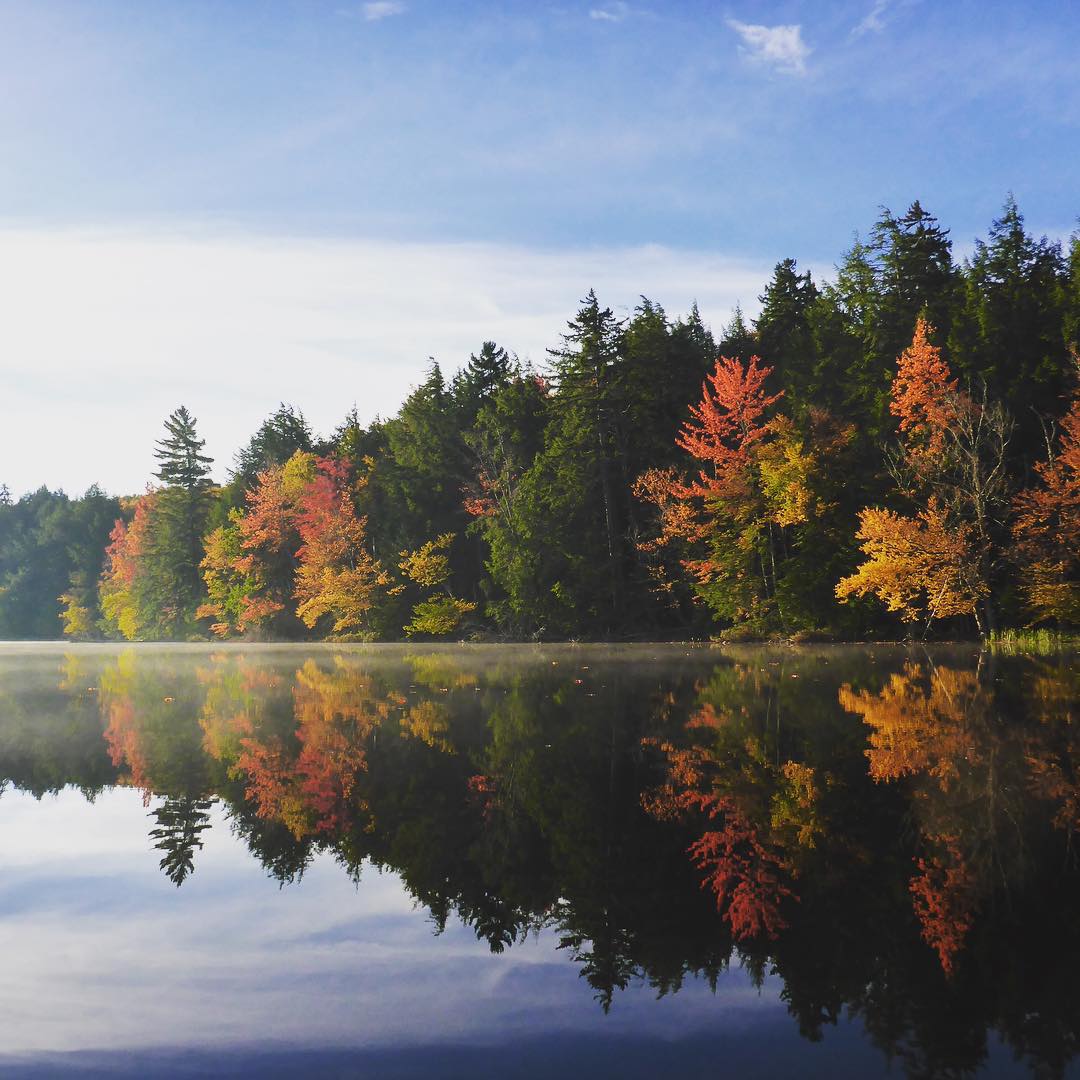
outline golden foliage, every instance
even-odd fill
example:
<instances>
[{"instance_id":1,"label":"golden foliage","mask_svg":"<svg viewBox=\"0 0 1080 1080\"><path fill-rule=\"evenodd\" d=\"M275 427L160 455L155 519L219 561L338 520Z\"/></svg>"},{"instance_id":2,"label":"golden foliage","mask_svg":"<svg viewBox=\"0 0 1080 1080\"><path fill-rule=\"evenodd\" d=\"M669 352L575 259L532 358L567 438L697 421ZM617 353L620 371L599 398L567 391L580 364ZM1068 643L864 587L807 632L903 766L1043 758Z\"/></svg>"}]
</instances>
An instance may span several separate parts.
<instances>
[{"instance_id":1,"label":"golden foliage","mask_svg":"<svg viewBox=\"0 0 1080 1080\"><path fill-rule=\"evenodd\" d=\"M901 673L892 675L884 689L878 695L863 691L856 693L846 684L839 690L839 702L847 711L859 714L870 728L868 756L871 774L876 781L890 781L907 774L925 773L935 778L944 790L958 777L961 763L974 764L977 760L976 742L970 730L971 717L985 711L986 691L980 684L976 672L940 667L925 669L919 664L908 662Z\"/></svg>"},{"instance_id":2,"label":"golden foliage","mask_svg":"<svg viewBox=\"0 0 1080 1080\"><path fill-rule=\"evenodd\" d=\"M426 542L416 551L402 551L399 566L408 578L422 587L433 588L444 584L450 576L449 558L446 553L456 536L452 533L447 533Z\"/></svg>"},{"instance_id":3,"label":"golden foliage","mask_svg":"<svg viewBox=\"0 0 1080 1080\"><path fill-rule=\"evenodd\" d=\"M839 599L872 594L884 602L890 611L898 612L906 622L925 616L929 619L974 613L977 603L988 593L987 585L978 575L970 528L950 524L946 513L932 498L927 508L914 517L903 516L887 510L871 508L861 510L858 536L862 552L868 557L855 573L841 580L834 589Z\"/></svg>"}]
</instances>

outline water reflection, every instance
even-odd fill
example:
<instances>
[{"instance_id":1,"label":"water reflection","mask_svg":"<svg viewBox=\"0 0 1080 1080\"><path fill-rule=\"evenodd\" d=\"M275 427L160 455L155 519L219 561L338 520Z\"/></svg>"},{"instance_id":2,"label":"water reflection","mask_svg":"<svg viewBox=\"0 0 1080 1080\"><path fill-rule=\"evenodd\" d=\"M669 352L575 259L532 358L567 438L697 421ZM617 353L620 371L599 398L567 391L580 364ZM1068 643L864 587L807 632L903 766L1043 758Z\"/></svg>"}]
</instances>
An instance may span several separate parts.
<instances>
[{"instance_id":1,"label":"water reflection","mask_svg":"<svg viewBox=\"0 0 1080 1080\"><path fill-rule=\"evenodd\" d=\"M783 980L782 998L803 1036L818 1041L828 1026L857 1017L882 1052L911 1075L965 1075L984 1066L993 1032L1042 1076L1065 1075L1080 1038L1080 870L1074 838L1080 823L1080 743L1075 712L1078 676L1070 658L989 657L969 650L731 651L538 649L384 650L104 650L0 656L0 780L37 796L72 784L91 799L110 786L136 787L147 805L149 844L164 874L179 887L195 873L211 821L222 816L274 879L297 883L321 851L357 881L365 863L394 871L441 931L455 915L497 954L541 929L553 934L606 1011L635 979L668 996L692 979L714 986L732 966Z\"/></svg>"}]
</instances>

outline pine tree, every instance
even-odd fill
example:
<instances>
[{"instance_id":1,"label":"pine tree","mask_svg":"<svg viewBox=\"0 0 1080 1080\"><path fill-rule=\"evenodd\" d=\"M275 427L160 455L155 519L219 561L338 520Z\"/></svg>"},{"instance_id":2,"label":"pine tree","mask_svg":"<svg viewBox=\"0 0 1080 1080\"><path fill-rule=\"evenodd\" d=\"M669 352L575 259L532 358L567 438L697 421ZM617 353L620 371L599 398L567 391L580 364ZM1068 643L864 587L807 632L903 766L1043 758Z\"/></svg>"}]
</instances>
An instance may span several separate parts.
<instances>
[{"instance_id":1,"label":"pine tree","mask_svg":"<svg viewBox=\"0 0 1080 1080\"><path fill-rule=\"evenodd\" d=\"M160 465L155 474L167 488L180 488L190 492L204 490L210 486L209 467L213 459L201 453L206 441L197 438L196 421L185 406L181 406L165 420L166 438L157 441L154 454Z\"/></svg>"},{"instance_id":2,"label":"pine tree","mask_svg":"<svg viewBox=\"0 0 1080 1080\"><path fill-rule=\"evenodd\" d=\"M155 454L160 466L155 475L164 484L156 499L148 532L148 543L143 571L145 603L157 609L145 621L167 636L174 636L190 628L203 593L200 565L203 555L203 538L211 507L209 467L213 459L202 453L205 442L197 437L195 417L182 405L165 422L167 436L156 443Z\"/></svg>"}]
</instances>

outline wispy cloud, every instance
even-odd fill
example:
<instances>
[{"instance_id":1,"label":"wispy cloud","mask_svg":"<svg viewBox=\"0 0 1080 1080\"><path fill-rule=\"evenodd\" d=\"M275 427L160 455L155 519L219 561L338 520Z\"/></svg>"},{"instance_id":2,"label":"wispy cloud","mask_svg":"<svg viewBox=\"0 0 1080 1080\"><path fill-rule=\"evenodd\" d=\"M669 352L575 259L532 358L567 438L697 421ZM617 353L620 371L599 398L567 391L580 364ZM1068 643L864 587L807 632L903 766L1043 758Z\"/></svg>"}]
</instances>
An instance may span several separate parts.
<instances>
[{"instance_id":1,"label":"wispy cloud","mask_svg":"<svg viewBox=\"0 0 1080 1080\"><path fill-rule=\"evenodd\" d=\"M884 16L891 5L891 0L876 0L872 8L854 28L851 33L851 38L858 38L867 33L879 33L884 30L885 24Z\"/></svg>"},{"instance_id":2,"label":"wispy cloud","mask_svg":"<svg viewBox=\"0 0 1080 1080\"><path fill-rule=\"evenodd\" d=\"M630 6L622 0L615 0L602 8L594 8L589 11L589 17L594 20L612 22L622 22L630 13Z\"/></svg>"},{"instance_id":3,"label":"wispy cloud","mask_svg":"<svg viewBox=\"0 0 1080 1080\"><path fill-rule=\"evenodd\" d=\"M752 60L770 65L783 73L801 75L806 73L806 60L811 50L802 39L801 25L780 25L772 27L754 24L748 24L729 18L728 25L740 35L745 52Z\"/></svg>"},{"instance_id":4,"label":"wispy cloud","mask_svg":"<svg viewBox=\"0 0 1080 1080\"><path fill-rule=\"evenodd\" d=\"M6 302L0 326L0 401L4 402L0 439L0 480L18 494L47 482L77 493L96 480L112 491L139 492L155 467L150 452L164 417L182 401L193 410L221 475L233 452L281 400L295 403L321 431L332 430L354 399L364 420L394 414L434 353L450 374L485 340L494 339L539 364L590 285L617 311L632 308L641 292L662 302L674 316L697 300L707 321L721 326L739 298L754 298L769 274L769 260L751 262L666 247L530 248L509 245L316 240L240 234L202 238L154 231L0 230L0 293ZM64 439L40 440L44 429L64 431ZM42 446L33 456L18 452L27 445Z\"/></svg>"},{"instance_id":5,"label":"wispy cloud","mask_svg":"<svg viewBox=\"0 0 1080 1080\"><path fill-rule=\"evenodd\" d=\"M372 0L363 5L363 13L366 21L377 21L385 18L403 14L407 6L400 0Z\"/></svg>"}]
</instances>

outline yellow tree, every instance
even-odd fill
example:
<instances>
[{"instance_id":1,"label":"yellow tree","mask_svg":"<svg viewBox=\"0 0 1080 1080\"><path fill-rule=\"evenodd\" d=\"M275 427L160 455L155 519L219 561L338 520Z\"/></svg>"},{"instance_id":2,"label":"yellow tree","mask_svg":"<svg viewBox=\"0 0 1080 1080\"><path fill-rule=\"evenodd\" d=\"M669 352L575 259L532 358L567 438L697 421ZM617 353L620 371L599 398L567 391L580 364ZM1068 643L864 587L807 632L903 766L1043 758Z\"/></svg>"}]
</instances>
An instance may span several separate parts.
<instances>
[{"instance_id":1,"label":"yellow tree","mask_svg":"<svg viewBox=\"0 0 1080 1080\"><path fill-rule=\"evenodd\" d=\"M410 622L403 627L407 635L424 634L438 637L455 633L465 615L477 609L475 603L459 599L450 592L448 585L451 571L448 552L455 538L454 533L446 533L424 544L415 551L402 551L399 567L408 579L425 589L442 589L414 605Z\"/></svg>"},{"instance_id":2,"label":"yellow tree","mask_svg":"<svg viewBox=\"0 0 1080 1080\"><path fill-rule=\"evenodd\" d=\"M931 339L932 328L920 317L910 346L898 357L889 406L898 421L900 443L890 462L898 493L915 505L916 514L907 516L876 508L862 510L858 535L867 561L835 587L839 599L873 594L908 622L925 616L929 625L935 618L972 614L981 633L994 628L990 587L999 558L1008 505L1005 454L1013 424L998 405L976 401L961 390Z\"/></svg>"},{"instance_id":3,"label":"yellow tree","mask_svg":"<svg viewBox=\"0 0 1080 1080\"><path fill-rule=\"evenodd\" d=\"M842 600L854 596L874 595L905 621L927 620L958 615L977 615L979 601L986 595L987 585L978 572L970 527L951 525L945 512L932 498L928 507L911 518L887 510L870 508L861 510L857 535L865 560L854 573L842 579L836 586L836 596Z\"/></svg>"},{"instance_id":4,"label":"yellow tree","mask_svg":"<svg viewBox=\"0 0 1080 1080\"><path fill-rule=\"evenodd\" d=\"M134 500L133 515L129 524L118 518L110 535L110 543L105 552L105 563L99 587L100 604L105 624L127 640L135 640L144 628L143 610L145 606L141 601L142 563L148 544L151 516L157 495L149 492Z\"/></svg>"},{"instance_id":5,"label":"yellow tree","mask_svg":"<svg viewBox=\"0 0 1080 1080\"><path fill-rule=\"evenodd\" d=\"M302 545L298 551L294 596L298 602L297 615L309 627L314 627L324 617L328 618L332 634L357 634L369 629L371 616L390 581L389 576L375 557L367 550L366 518L357 515L350 493L344 483L345 469L337 463L325 460L319 462L319 473L304 491L300 505L299 529Z\"/></svg>"}]
</instances>

